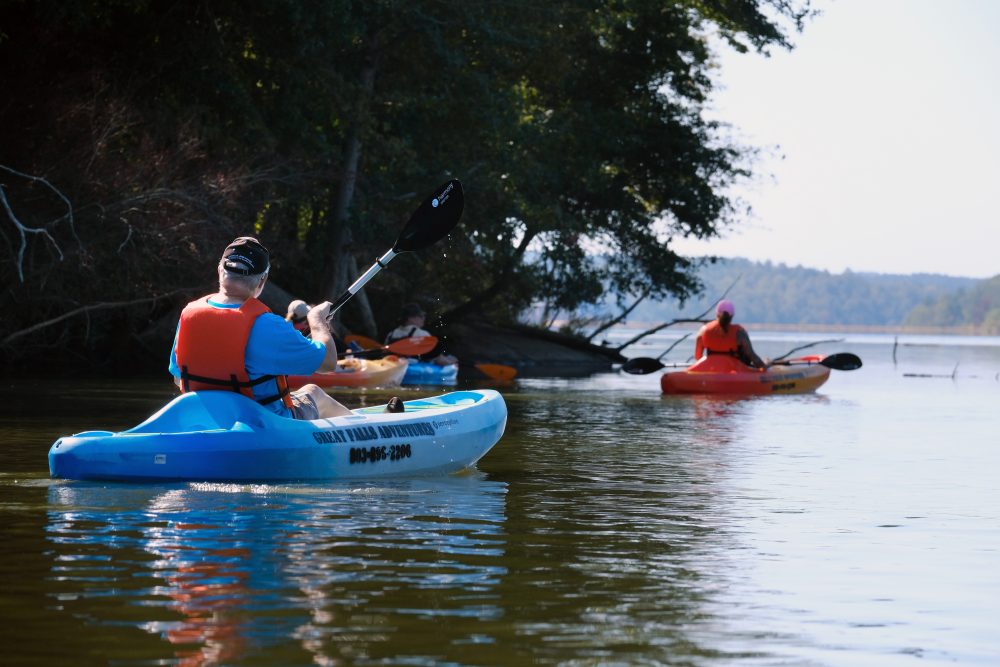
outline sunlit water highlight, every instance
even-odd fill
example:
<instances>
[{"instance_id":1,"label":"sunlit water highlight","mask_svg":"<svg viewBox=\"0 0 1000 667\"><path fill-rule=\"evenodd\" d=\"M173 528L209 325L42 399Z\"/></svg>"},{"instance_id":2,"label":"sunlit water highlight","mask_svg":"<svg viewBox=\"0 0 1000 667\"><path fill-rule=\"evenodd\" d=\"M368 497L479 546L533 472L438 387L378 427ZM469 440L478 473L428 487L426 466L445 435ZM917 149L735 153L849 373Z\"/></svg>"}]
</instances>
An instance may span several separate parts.
<instances>
[{"instance_id":1,"label":"sunlit water highlight","mask_svg":"<svg viewBox=\"0 0 1000 667\"><path fill-rule=\"evenodd\" d=\"M657 375L524 379L502 389L511 412L506 436L473 473L452 477L356 483L256 485L199 484L155 485L96 484L48 480L44 453L57 435L97 427L125 428L145 418L168 394L159 384L50 386L49 395L66 413L39 415L18 394L5 393L0 460L0 520L4 549L0 564L4 644L10 664L314 664L511 665L515 664L860 665L997 664L1000 649L995 620L1000 612L1000 453L997 448L1000 338L853 336L808 351L857 353L866 363L858 372L836 372L817 394L736 400L660 396ZM840 336L753 333L762 355L776 356L804 342ZM672 341L666 334L630 351L630 356L656 356ZM380 395L343 394L346 403L385 401Z\"/></svg>"}]
</instances>

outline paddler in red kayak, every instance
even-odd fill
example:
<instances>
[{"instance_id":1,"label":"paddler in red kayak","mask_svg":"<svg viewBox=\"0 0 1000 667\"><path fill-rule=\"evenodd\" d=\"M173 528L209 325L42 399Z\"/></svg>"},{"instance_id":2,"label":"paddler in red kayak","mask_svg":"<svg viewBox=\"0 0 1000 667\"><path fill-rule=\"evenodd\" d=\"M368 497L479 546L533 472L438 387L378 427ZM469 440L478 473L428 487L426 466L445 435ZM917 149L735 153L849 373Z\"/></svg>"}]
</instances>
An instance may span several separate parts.
<instances>
[{"instance_id":1,"label":"paddler in red kayak","mask_svg":"<svg viewBox=\"0 0 1000 667\"><path fill-rule=\"evenodd\" d=\"M285 320L291 323L294 328L304 336L310 337L311 333L307 315L312 306L301 300L292 300L289 305L286 312ZM334 330L334 325L330 321L330 333L333 339L338 355L344 355L350 352L359 352L361 348L356 346L348 346L338 334Z\"/></svg>"},{"instance_id":2,"label":"paddler in red kayak","mask_svg":"<svg viewBox=\"0 0 1000 667\"><path fill-rule=\"evenodd\" d=\"M307 339L281 317L273 313L258 299L267 280L270 267L268 250L254 237L239 237L226 247L217 267L219 285L218 292L191 302L182 310L168 368L183 392L201 390L232 390L243 394L279 415L299 419L326 418L351 414L349 410L313 383L290 393L286 380L286 375L310 375L317 371L335 371L337 366L337 352L327 322L331 303L325 302L308 310L306 317L312 336Z\"/></svg>"},{"instance_id":3,"label":"paddler in red kayak","mask_svg":"<svg viewBox=\"0 0 1000 667\"><path fill-rule=\"evenodd\" d=\"M311 307L304 300L294 300L289 303L286 313L285 319L291 323L293 327L305 336L309 336L310 330L309 324L307 320L307 315Z\"/></svg>"},{"instance_id":4,"label":"paddler in red kayak","mask_svg":"<svg viewBox=\"0 0 1000 667\"><path fill-rule=\"evenodd\" d=\"M758 356L753 349L749 336L742 326L732 323L735 311L733 303L728 300L721 300L718 304L716 310L716 320L704 325L698 332L695 345L695 358L700 359L707 354L727 354L735 357L747 365L762 369L768 368L769 364Z\"/></svg>"}]
</instances>

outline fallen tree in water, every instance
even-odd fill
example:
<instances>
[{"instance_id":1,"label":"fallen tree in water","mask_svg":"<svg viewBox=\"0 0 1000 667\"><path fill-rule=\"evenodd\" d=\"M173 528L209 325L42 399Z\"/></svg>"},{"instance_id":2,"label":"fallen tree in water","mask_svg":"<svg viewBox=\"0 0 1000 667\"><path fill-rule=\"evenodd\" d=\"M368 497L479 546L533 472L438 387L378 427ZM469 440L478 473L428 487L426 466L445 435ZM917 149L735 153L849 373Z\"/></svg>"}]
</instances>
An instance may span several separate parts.
<instances>
[{"instance_id":1,"label":"fallen tree in water","mask_svg":"<svg viewBox=\"0 0 1000 667\"><path fill-rule=\"evenodd\" d=\"M611 370L614 364L621 364L627 359L615 348L594 344L581 337L524 325L510 324L498 325L480 321L450 325L440 333L446 349L466 363L496 363L510 365L517 369L518 377L554 375L563 376L577 376Z\"/></svg>"}]
</instances>

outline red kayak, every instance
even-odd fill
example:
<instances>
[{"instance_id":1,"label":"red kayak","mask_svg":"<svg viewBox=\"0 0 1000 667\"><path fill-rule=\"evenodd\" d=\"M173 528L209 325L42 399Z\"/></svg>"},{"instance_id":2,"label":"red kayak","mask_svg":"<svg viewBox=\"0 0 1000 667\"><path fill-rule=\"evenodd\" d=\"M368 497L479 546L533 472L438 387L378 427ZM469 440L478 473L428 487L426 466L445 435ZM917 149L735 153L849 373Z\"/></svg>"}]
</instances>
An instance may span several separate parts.
<instances>
[{"instance_id":1,"label":"red kayak","mask_svg":"<svg viewBox=\"0 0 1000 667\"><path fill-rule=\"evenodd\" d=\"M818 355L810 355L787 360L763 370L750 367L729 355L709 355L681 371L664 373L661 377L661 387L664 394L720 394L743 395L794 394L813 392L829 378L830 368L820 363L825 357Z\"/></svg>"}]
</instances>

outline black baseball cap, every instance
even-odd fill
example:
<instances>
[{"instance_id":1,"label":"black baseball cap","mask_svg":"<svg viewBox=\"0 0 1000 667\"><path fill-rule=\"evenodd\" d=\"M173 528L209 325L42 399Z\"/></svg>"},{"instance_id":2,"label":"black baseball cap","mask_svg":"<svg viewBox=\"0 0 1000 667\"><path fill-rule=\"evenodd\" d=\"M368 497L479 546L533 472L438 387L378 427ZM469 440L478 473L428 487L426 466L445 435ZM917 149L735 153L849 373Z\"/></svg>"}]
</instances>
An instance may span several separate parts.
<instances>
[{"instance_id":1,"label":"black baseball cap","mask_svg":"<svg viewBox=\"0 0 1000 667\"><path fill-rule=\"evenodd\" d=\"M222 256L224 268L228 271L242 275L259 275L269 271L269 251L254 237L239 237L227 246Z\"/></svg>"}]
</instances>

